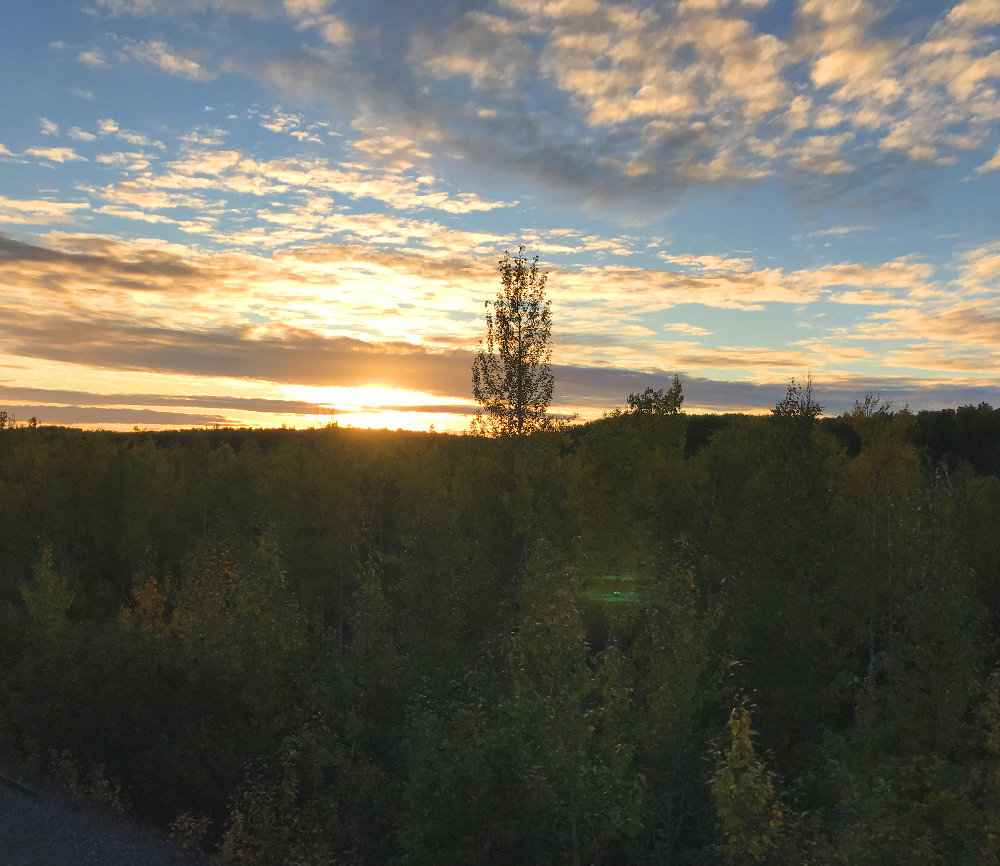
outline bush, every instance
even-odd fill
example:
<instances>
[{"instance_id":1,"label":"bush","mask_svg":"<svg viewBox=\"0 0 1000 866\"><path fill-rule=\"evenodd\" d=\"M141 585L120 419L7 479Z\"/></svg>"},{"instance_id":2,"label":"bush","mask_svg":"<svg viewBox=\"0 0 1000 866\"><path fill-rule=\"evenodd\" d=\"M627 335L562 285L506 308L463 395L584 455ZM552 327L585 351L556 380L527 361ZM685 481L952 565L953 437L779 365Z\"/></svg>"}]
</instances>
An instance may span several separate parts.
<instances>
[{"instance_id":1,"label":"bush","mask_svg":"<svg viewBox=\"0 0 1000 866\"><path fill-rule=\"evenodd\" d=\"M165 826L182 812L210 815L220 825L224 816L223 807L241 781L246 761L268 750L241 694L240 684L205 660L171 640L110 629L42 641L28 647L3 682L2 712L5 718L5 750L21 747L29 739L61 752L68 749L83 766L100 766L123 787L125 796L138 812Z\"/></svg>"}]
</instances>

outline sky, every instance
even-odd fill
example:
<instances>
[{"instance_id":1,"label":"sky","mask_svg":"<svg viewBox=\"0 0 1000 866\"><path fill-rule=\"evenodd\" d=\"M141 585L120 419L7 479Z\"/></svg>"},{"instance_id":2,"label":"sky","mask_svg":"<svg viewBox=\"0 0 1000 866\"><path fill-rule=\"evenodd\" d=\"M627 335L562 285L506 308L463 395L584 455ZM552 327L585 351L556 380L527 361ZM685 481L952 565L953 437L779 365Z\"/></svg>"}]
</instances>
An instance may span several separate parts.
<instances>
[{"instance_id":1,"label":"sky","mask_svg":"<svg viewBox=\"0 0 1000 866\"><path fill-rule=\"evenodd\" d=\"M116 429L233 425L309 427L329 423L412 429L465 430L474 409L469 368L485 329L484 306L498 291L497 259L520 244L547 270L553 322L554 412L588 419L680 374L690 411L762 411L779 400L790 377L812 377L819 402L838 414L870 390L915 410L1000 400L1000 0L869 2L865 0L681 0L677 3L570 0L48 0L9 4L0 37L0 238L0 405L23 421Z\"/></svg>"}]
</instances>

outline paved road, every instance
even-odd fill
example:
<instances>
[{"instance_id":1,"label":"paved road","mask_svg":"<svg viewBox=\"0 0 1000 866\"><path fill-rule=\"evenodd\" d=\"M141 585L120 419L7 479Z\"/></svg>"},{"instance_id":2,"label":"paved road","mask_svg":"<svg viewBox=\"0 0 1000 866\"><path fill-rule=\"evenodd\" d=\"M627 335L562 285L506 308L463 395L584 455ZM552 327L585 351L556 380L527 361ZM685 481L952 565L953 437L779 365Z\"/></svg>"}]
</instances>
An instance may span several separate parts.
<instances>
[{"instance_id":1,"label":"paved road","mask_svg":"<svg viewBox=\"0 0 1000 866\"><path fill-rule=\"evenodd\" d=\"M178 847L161 831L138 823L108 808L91 804L75 805L55 788L42 782L37 796L30 797L0 785L0 866L203 866L209 862L204 856Z\"/></svg>"}]
</instances>

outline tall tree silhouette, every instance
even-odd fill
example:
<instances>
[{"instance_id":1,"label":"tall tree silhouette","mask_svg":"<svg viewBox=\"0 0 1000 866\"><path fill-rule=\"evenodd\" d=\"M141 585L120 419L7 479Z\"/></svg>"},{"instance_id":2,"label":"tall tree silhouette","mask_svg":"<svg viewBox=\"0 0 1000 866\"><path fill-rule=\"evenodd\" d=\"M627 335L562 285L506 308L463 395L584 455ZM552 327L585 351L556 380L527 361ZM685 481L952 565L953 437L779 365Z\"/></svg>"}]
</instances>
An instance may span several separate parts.
<instances>
[{"instance_id":1,"label":"tall tree silhouette","mask_svg":"<svg viewBox=\"0 0 1000 866\"><path fill-rule=\"evenodd\" d=\"M546 411L553 393L554 379L551 370L551 324L550 303L545 297L547 273L539 273L537 255L528 263L521 245L513 258L507 250L498 264L502 284L495 301L486 303L487 333L485 343L481 342L472 368L474 396L484 409L474 424L474 430L491 435L522 435L547 426Z\"/></svg>"}]
</instances>

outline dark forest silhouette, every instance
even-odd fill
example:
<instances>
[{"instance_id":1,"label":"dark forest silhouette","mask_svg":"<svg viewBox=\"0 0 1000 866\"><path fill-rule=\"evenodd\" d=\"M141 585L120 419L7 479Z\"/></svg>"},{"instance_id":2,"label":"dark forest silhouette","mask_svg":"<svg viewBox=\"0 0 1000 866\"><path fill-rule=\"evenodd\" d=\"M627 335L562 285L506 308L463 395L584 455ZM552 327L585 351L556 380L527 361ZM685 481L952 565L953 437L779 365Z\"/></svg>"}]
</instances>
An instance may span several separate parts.
<instances>
[{"instance_id":1,"label":"dark forest silhouette","mask_svg":"<svg viewBox=\"0 0 1000 866\"><path fill-rule=\"evenodd\" d=\"M1000 412L985 406L913 415L871 399L836 419L788 410L765 417L642 411L652 398L601 420L515 439L359 430L218 430L122 434L42 427L0 429L0 742L5 762L55 773L82 795L115 802L239 863L991 863L1000 840L1000 687L995 646L1000 635Z\"/></svg>"}]
</instances>

